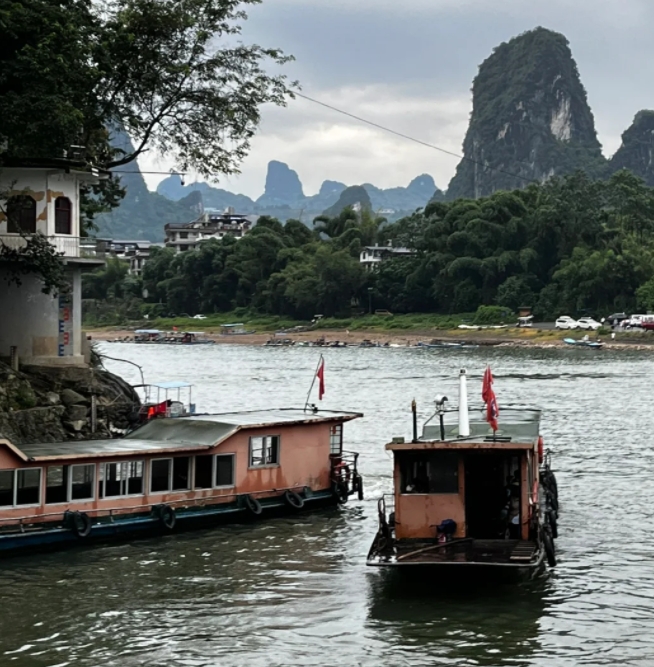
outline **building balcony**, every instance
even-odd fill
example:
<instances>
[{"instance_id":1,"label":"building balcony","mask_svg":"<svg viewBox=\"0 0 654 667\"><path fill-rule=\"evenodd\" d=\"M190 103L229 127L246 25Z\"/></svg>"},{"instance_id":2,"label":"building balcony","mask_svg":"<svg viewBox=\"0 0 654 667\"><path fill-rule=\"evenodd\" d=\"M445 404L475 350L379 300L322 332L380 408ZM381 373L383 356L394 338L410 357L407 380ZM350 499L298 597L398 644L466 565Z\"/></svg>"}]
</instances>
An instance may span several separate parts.
<instances>
[{"instance_id":1,"label":"building balcony","mask_svg":"<svg viewBox=\"0 0 654 667\"><path fill-rule=\"evenodd\" d=\"M98 251L94 242L88 238L84 238L66 235L59 235L46 237L56 250L64 259L75 260L80 260L80 263L101 265L104 264L104 253ZM25 247L27 243L27 238L18 234L4 233L0 233L0 243L6 247L14 249Z\"/></svg>"}]
</instances>

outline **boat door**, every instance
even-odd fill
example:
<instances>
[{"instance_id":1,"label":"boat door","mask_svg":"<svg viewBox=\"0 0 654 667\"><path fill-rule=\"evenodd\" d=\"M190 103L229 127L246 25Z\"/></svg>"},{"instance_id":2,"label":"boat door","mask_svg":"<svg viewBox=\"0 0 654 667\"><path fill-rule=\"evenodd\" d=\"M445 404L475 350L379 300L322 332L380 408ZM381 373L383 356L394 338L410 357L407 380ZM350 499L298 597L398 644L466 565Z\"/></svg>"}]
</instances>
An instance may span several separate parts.
<instances>
[{"instance_id":1,"label":"boat door","mask_svg":"<svg viewBox=\"0 0 654 667\"><path fill-rule=\"evenodd\" d=\"M466 452L464 460L465 472L465 494L466 536L475 539L494 539L510 537L518 540L520 531L521 501L520 466L519 454L512 452L485 450Z\"/></svg>"}]
</instances>

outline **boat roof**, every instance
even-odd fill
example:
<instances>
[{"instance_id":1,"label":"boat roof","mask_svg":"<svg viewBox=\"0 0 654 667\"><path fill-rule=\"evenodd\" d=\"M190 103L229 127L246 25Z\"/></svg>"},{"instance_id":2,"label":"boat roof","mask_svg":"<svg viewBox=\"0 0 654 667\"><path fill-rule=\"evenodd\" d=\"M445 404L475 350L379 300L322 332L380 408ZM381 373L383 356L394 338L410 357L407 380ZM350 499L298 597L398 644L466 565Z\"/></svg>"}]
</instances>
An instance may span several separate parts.
<instances>
[{"instance_id":1,"label":"boat roof","mask_svg":"<svg viewBox=\"0 0 654 667\"><path fill-rule=\"evenodd\" d=\"M244 325L244 323L232 323L228 324L223 324L220 326L224 328L239 327L243 327Z\"/></svg>"},{"instance_id":2,"label":"boat roof","mask_svg":"<svg viewBox=\"0 0 654 667\"><path fill-rule=\"evenodd\" d=\"M5 440L4 444L23 460L33 462L93 457L102 458L137 455L169 454L179 452L190 452L213 448L240 430L316 423L343 422L362 417L361 413L331 411L307 412L301 409L275 409L200 415L175 418L161 418L152 420L125 437L120 439L76 441L15 445Z\"/></svg>"},{"instance_id":3,"label":"boat roof","mask_svg":"<svg viewBox=\"0 0 654 667\"><path fill-rule=\"evenodd\" d=\"M441 438L439 419L436 415L424 424L422 434L417 442L400 442L401 438L386 445L386 449L391 451L435 449L532 449L537 442L540 432L541 411L536 409L520 408L505 408L500 410L499 419L499 428L493 440L493 432L485 418L485 410L470 410L469 415L470 435L465 437L459 436L458 417L458 410L447 411L444 416L445 439Z\"/></svg>"},{"instance_id":4,"label":"boat roof","mask_svg":"<svg viewBox=\"0 0 654 667\"><path fill-rule=\"evenodd\" d=\"M139 329L134 331L135 334L158 334L163 333L161 330L153 329Z\"/></svg>"}]
</instances>

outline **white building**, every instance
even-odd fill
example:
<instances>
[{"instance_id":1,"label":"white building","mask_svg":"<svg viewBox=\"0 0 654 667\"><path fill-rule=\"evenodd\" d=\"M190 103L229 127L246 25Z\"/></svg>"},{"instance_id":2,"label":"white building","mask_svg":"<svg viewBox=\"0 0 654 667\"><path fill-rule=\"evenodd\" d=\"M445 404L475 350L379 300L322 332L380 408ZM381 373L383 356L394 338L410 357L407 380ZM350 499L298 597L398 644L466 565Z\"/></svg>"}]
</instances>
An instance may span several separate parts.
<instances>
[{"instance_id":1,"label":"white building","mask_svg":"<svg viewBox=\"0 0 654 667\"><path fill-rule=\"evenodd\" d=\"M360 256L360 263L367 270L373 270L386 259L398 257L410 257L416 255L416 251L405 247L393 247L390 242L385 246L367 246L363 247Z\"/></svg>"},{"instance_id":2,"label":"white building","mask_svg":"<svg viewBox=\"0 0 654 667\"><path fill-rule=\"evenodd\" d=\"M214 238L221 239L228 235L240 239L249 231L256 222L259 216L247 216L234 213L234 209L230 207L224 212L206 211L198 220L188 223L169 223L165 225L165 246L174 249L178 253L196 249L201 242Z\"/></svg>"},{"instance_id":3,"label":"white building","mask_svg":"<svg viewBox=\"0 0 654 667\"><path fill-rule=\"evenodd\" d=\"M81 321L81 275L83 270L96 268L104 263L102 259L87 256L80 246L80 213L79 196L80 184L97 182L102 177L98 170L90 169L81 162L62 160L34 160L3 166L0 172L0 244L10 248L24 247L30 235L39 232L48 238L61 256L66 268L70 289L68 293L55 296L43 294L41 279L35 274L21 276L21 285L8 284L9 269L0 263L0 311L3 323L0 329L0 357L9 357L13 347L22 363L53 365L84 365Z\"/></svg>"}]
</instances>

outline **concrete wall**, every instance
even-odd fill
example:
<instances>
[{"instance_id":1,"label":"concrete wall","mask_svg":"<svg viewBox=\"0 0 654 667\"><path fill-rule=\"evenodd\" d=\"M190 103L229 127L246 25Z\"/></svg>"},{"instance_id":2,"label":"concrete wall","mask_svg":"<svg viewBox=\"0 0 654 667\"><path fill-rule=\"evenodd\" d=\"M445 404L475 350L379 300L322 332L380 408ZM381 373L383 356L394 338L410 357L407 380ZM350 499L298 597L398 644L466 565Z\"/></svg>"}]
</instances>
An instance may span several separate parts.
<instances>
[{"instance_id":1,"label":"concrete wall","mask_svg":"<svg viewBox=\"0 0 654 667\"><path fill-rule=\"evenodd\" d=\"M81 273L79 269L69 268L72 291L68 322L60 324L61 312L59 298L41 293L42 283L35 275L22 276L20 286L8 285L6 279L8 273L6 269L0 268L0 312L2 316L0 328L0 357L9 357L11 346L16 346L21 363L38 364L53 364L80 365L84 363L81 338Z\"/></svg>"},{"instance_id":2,"label":"concrete wall","mask_svg":"<svg viewBox=\"0 0 654 667\"><path fill-rule=\"evenodd\" d=\"M55 236L55 201L57 197L68 197L72 205L72 215L71 236L80 237L79 203L79 184L78 177L74 174L67 174L53 170L27 169L6 169L0 171L0 192L12 191L17 194L28 194L36 200L37 230L47 236ZM7 221L4 212L6 204L0 199L0 234L7 234Z\"/></svg>"}]
</instances>

